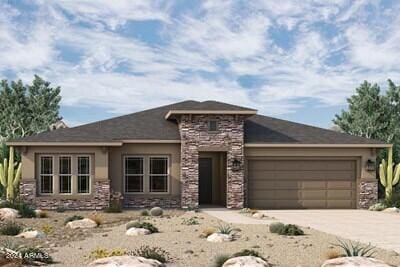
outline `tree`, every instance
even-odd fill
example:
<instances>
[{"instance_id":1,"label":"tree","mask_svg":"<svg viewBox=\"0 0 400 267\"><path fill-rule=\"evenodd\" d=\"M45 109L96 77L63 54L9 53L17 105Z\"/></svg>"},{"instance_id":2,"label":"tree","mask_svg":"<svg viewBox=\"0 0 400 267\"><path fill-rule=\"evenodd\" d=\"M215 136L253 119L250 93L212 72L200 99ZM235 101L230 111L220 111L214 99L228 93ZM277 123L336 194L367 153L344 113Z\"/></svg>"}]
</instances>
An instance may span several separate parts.
<instances>
[{"instance_id":1,"label":"tree","mask_svg":"<svg viewBox=\"0 0 400 267\"><path fill-rule=\"evenodd\" d=\"M0 85L0 144L10 139L22 137L48 130L50 125L61 119L59 116L59 104L61 99L60 92L60 87L51 87L50 83L35 75L34 79L31 85L24 85L21 80L8 82L7 80L3 80Z\"/></svg>"}]
</instances>

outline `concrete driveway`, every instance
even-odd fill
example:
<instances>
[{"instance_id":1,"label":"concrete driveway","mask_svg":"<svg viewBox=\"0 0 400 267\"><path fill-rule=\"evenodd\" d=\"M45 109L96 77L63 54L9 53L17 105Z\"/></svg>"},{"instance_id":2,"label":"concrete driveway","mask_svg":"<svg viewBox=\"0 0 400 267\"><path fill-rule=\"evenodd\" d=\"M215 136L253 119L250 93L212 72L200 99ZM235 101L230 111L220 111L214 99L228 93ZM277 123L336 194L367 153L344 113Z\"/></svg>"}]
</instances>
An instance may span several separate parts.
<instances>
[{"instance_id":1,"label":"concrete driveway","mask_svg":"<svg viewBox=\"0 0 400 267\"><path fill-rule=\"evenodd\" d=\"M400 214L367 211L365 210L264 210L262 212L269 216L275 217L278 220L285 223L297 224L301 226L308 227L341 237L365 243L370 243L375 246L385 249L391 249L400 253Z\"/></svg>"}]
</instances>

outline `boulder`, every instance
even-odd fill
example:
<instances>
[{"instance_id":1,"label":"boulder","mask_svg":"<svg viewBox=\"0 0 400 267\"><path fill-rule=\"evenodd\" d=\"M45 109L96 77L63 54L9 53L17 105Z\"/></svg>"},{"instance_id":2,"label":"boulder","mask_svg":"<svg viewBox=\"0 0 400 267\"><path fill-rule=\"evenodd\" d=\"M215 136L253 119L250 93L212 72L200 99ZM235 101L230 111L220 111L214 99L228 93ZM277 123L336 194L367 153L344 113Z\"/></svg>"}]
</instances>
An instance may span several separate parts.
<instances>
[{"instance_id":1,"label":"boulder","mask_svg":"<svg viewBox=\"0 0 400 267\"><path fill-rule=\"evenodd\" d=\"M229 242L233 240L232 236L227 234L217 233L213 233L207 237L207 241L211 242L220 243L225 242Z\"/></svg>"},{"instance_id":2,"label":"boulder","mask_svg":"<svg viewBox=\"0 0 400 267\"><path fill-rule=\"evenodd\" d=\"M393 213L399 213L400 211L400 209L396 207L389 207L391 208L387 208L383 210L382 211L382 212Z\"/></svg>"},{"instance_id":3,"label":"boulder","mask_svg":"<svg viewBox=\"0 0 400 267\"><path fill-rule=\"evenodd\" d=\"M10 208L0 208L0 221L13 220L17 218L18 216L18 210L17 210Z\"/></svg>"},{"instance_id":4,"label":"boulder","mask_svg":"<svg viewBox=\"0 0 400 267\"><path fill-rule=\"evenodd\" d=\"M68 222L66 226L72 229L76 229L81 228L79 229L89 228L93 228L97 227L97 223L94 221L88 218L84 218L84 219Z\"/></svg>"},{"instance_id":5,"label":"boulder","mask_svg":"<svg viewBox=\"0 0 400 267\"><path fill-rule=\"evenodd\" d=\"M263 213L257 212L253 214L252 217L258 219L263 219L265 216Z\"/></svg>"},{"instance_id":6,"label":"boulder","mask_svg":"<svg viewBox=\"0 0 400 267\"><path fill-rule=\"evenodd\" d=\"M160 267L164 266L163 264L156 260L143 258L144 257L130 256L114 256L110 257L98 259L88 264L87 267Z\"/></svg>"},{"instance_id":7,"label":"boulder","mask_svg":"<svg viewBox=\"0 0 400 267\"><path fill-rule=\"evenodd\" d=\"M43 238L47 236L42 232L37 230L29 230L31 231L26 231L21 233L16 236L16 237L27 238L27 239L34 238Z\"/></svg>"},{"instance_id":8,"label":"boulder","mask_svg":"<svg viewBox=\"0 0 400 267\"><path fill-rule=\"evenodd\" d=\"M387 264L382 261L373 258L365 257L338 257L340 258L331 259L324 262L321 267L374 267L391 267L393 266Z\"/></svg>"},{"instance_id":9,"label":"boulder","mask_svg":"<svg viewBox=\"0 0 400 267\"><path fill-rule=\"evenodd\" d=\"M143 228L137 228L133 227L131 228L126 231L126 235L131 236L133 236L148 235L152 233L147 229Z\"/></svg>"},{"instance_id":10,"label":"boulder","mask_svg":"<svg viewBox=\"0 0 400 267\"><path fill-rule=\"evenodd\" d=\"M224 263L222 267L243 267L247 266L256 267L268 267L273 266L269 264L269 263L262 259L258 257L252 256L242 256L238 257L235 257L228 260Z\"/></svg>"}]
</instances>

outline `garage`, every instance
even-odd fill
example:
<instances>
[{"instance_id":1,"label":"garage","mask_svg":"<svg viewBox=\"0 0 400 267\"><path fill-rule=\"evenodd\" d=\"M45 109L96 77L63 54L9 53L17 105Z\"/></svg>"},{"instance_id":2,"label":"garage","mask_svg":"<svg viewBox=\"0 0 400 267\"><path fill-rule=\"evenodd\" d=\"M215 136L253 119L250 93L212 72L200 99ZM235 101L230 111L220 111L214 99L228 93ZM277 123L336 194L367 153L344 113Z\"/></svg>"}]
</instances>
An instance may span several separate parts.
<instances>
[{"instance_id":1,"label":"garage","mask_svg":"<svg viewBox=\"0 0 400 267\"><path fill-rule=\"evenodd\" d=\"M319 159L295 158L276 159L254 158L248 160L247 165L248 187L248 206L252 208L265 209L313 209L356 208L356 183L357 161L350 159Z\"/></svg>"}]
</instances>

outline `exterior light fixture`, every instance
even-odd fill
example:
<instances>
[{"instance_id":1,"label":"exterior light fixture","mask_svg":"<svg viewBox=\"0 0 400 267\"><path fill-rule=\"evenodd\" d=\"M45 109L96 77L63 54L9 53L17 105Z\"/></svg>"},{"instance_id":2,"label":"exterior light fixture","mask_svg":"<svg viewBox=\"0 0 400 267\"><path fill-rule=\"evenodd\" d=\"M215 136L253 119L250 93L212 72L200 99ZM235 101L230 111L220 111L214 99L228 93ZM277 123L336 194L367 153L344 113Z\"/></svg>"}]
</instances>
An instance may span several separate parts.
<instances>
[{"instance_id":1,"label":"exterior light fixture","mask_svg":"<svg viewBox=\"0 0 400 267\"><path fill-rule=\"evenodd\" d=\"M371 159L368 159L367 163L366 161L366 170L370 172L374 171L376 170L376 166L375 161L372 161Z\"/></svg>"},{"instance_id":2,"label":"exterior light fixture","mask_svg":"<svg viewBox=\"0 0 400 267\"><path fill-rule=\"evenodd\" d=\"M241 168L241 163L238 159L234 159L232 163L232 170L235 171L239 171Z\"/></svg>"}]
</instances>

